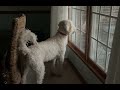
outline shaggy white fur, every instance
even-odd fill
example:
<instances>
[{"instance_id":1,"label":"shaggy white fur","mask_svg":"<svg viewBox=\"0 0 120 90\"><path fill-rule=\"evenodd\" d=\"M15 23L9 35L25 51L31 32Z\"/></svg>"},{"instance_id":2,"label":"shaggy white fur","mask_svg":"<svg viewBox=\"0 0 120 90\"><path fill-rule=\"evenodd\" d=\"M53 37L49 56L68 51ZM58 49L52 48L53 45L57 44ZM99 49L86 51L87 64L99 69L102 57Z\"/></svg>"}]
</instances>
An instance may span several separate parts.
<instances>
[{"instance_id":1,"label":"shaggy white fur","mask_svg":"<svg viewBox=\"0 0 120 90\"><path fill-rule=\"evenodd\" d=\"M66 49L66 47L68 40L68 34L72 33L73 32L75 28L71 21L69 20L61 20L63 21L59 22L58 27L59 25L58 31L55 36L52 37L46 40L41 42L37 42L37 38L36 35L29 30L23 30L23 31L20 36L19 40L19 44L18 49L20 54L21 52L22 57L24 57L25 66L23 74L21 83L24 84L26 84L26 76L29 70L29 69L33 69L36 73L37 80L37 84L42 84L43 82L45 71L45 67L44 62L49 62L47 61L53 60L53 69L55 69L56 58L59 61L60 69L59 71L62 71L62 66L64 61L64 57ZM61 75L61 72L60 73Z\"/></svg>"}]
</instances>

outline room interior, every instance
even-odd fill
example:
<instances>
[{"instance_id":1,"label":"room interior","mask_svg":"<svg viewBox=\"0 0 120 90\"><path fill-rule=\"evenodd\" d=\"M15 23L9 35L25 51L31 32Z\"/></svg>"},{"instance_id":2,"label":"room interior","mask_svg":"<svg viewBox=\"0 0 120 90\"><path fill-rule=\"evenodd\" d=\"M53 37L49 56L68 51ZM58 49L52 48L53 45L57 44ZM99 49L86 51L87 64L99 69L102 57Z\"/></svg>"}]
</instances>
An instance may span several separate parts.
<instances>
[{"instance_id":1,"label":"room interior","mask_svg":"<svg viewBox=\"0 0 120 90\"><path fill-rule=\"evenodd\" d=\"M119 31L120 25L119 26L120 21L120 17L119 6L0 6L0 42L1 40L0 47L0 62L3 63L6 57L5 54L9 51L11 39L11 35L12 33L11 29L13 29L12 25L13 19L17 17L22 14L25 14L26 18L26 28L30 29L32 32L36 34L38 38L38 42L44 41L45 40L55 35L57 31L58 25L58 23L62 20L68 20L68 19L72 21L76 28L76 32L71 35L69 35L69 38L65 55L64 68L63 75L60 77L51 74L51 70L50 67L52 62L49 62L45 63L46 70L44 71L46 72L43 84L119 84L120 82L120 73L119 66L120 68L119 53L119 39L120 29ZM30 83L35 84L35 77L33 76L32 80L27 82ZM1 71L2 69L2 65L1 64L0 69ZM28 74L32 74L35 72L31 72ZM3 83L7 84L7 81ZM28 76L28 78L32 78L30 77Z\"/></svg>"}]
</instances>

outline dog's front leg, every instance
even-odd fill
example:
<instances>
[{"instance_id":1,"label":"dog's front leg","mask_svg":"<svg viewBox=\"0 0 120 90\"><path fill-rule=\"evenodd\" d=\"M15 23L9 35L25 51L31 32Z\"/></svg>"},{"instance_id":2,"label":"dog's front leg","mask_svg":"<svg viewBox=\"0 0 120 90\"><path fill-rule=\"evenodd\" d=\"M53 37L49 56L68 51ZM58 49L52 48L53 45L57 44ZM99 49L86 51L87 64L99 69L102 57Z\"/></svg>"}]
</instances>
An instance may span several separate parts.
<instances>
[{"instance_id":1,"label":"dog's front leg","mask_svg":"<svg viewBox=\"0 0 120 90\"><path fill-rule=\"evenodd\" d=\"M61 75L63 71L63 67L64 59L64 55L60 57L59 65L60 71L59 69L60 73L59 71L60 75Z\"/></svg>"},{"instance_id":2,"label":"dog's front leg","mask_svg":"<svg viewBox=\"0 0 120 90\"><path fill-rule=\"evenodd\" d=\"M29 67L27 66L24 71L23 74L21 81L21 84L26 84L26 77L29 71Z\"/></svg>"},{"instance_id":3,"label":"dog's front leg","mask_svg":"<svg viewBox=\"0 0 120 90\"><path fill-rule=\"evenodd\" d=\"M52 74L54 75L58 74L56 72L56 58L54 59L53 60L51 68Z\"/></svg>"},{"instance_id":4,"label":"dog's front leg","mask_svg":"<svg viewBox=\"0 0 120 90\"><path fill-rule=\"evenodd\" d=\"M57 61L57 65L58 69L57 67L58 71L57 69L58 73L57 71L58 76L62 76L63 69L64 57L65 56L60 56L58 60Z\"/></svg>"}]
</instances>

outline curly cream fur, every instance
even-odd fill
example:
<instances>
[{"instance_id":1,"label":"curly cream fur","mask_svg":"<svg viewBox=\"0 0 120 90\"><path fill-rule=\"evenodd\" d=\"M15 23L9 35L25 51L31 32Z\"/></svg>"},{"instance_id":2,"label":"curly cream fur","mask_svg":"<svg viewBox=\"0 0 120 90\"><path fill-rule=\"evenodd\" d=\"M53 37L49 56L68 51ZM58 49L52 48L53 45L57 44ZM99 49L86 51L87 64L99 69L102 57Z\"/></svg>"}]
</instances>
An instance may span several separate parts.
<instances>
[{"instance_id":1,"label":"curly cream fur","mask_svg":"<svg viewBox=\"0 0 120 90\"><path fill-rule=\"evenodd\" d=\"M74 27L71 21L69 20L64 20L62 21L57 25L59 26L58 31L55 36L52 37L46 40L41 42L37 42L37 38L36 35L29 30L24 30L21 34L20 38L19 39L19 44L18 49L20 53L21 51L22 57L23 55L26 59L25 58L26 63L25 68L23 73L22 82L24 85L26 82L26 76L29 70L29 69L33 69L36 73L37 81L36 83L38 84L42 84L43 82L45 71L45 67L44 62L49 62L47 61L53 60L53 67L55 68L56 59L59 59L60 71L62 70L62 66L64 61L64 57L66 49L66 47L68 40L68 33L69 35L72 31L73 33ZM33 42L33 45L30 46L26 46L26 43L29 41Z\"/></svg>"}]
</instances>

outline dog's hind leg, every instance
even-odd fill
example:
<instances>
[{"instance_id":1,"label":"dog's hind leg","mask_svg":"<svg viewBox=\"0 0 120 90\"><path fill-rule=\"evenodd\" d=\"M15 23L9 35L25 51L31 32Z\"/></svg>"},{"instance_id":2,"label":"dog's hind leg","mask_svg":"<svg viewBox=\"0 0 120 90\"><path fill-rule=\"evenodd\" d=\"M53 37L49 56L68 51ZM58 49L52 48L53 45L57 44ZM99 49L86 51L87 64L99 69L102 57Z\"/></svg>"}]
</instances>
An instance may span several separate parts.
<instances>
[{"instance_id":1,"label":"dog's hind leg","mask_svg":"<svg viewBox=\"0 0 120 90\"><path fill-rule=\"evenodd\" d=\"M52 65L55 70L55 67L56 59L53 60L53 65Z\"/></svg>"},{"instance_id":2,"label":"dog's hind leg","mask_svg":"<svg viewBox=\"0 0 120 90\"><path fill-rule=\"evenodd\" d=\"M55 58L52 62L51 69L52 73L55 74L55 66L56 60Z\"/></svg>"},{"instance_id":3,"label":"dog's hind leg","mask_svg":"<svg viewBox=\"0 0 120 90\"><path fill-rule=\"evenodd\" d=\"M36 74L37 84L42 84L43 82L44 77L45 73L45 66L43 62L42 64L38 65L40 66L37 66L35 70Z\"/></svg>"},{"instance_id":4,"label":"dog's hind leg","mask_svg":"<svg viewBox=\"0 0 120 90\"><path fill-rule=\"evenodd\" d=\"M21 81L21 84L26 84L26 78L29 71L29 67L27 66L24 71L23 74Z\"/></svg>"}]
</instances>

